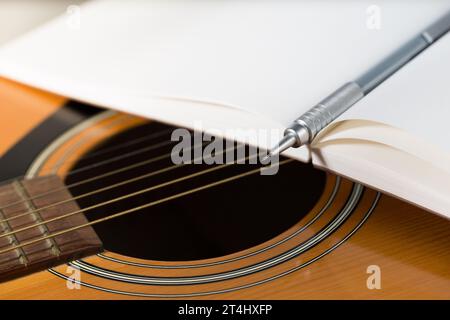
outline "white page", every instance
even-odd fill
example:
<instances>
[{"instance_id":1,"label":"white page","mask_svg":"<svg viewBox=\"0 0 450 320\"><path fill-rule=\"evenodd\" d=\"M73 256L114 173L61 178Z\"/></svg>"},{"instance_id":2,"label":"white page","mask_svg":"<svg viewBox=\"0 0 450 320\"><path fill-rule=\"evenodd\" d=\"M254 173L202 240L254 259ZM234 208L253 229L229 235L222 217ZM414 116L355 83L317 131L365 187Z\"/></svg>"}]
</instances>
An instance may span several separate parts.
<instances>
[{"instance_id":1,"label":"white page","mask_svg":"<svg viewBox=\"0 0 450 320\"><path fill-rule=\"evenodd\" d=\"M274 1L121 1L114 0L95 2L82 6L79 29L70 28L64 16L0 49L0 75L72 98L182 126L192 127L200 119L205 126L218 129L237 128L282 128L346 81L354 79L406 41L416 35L450 8L450 1ZM415 133L424 130L398 121L399 115L384 116L379 110L371 114L374 109L367 100L378 106L389 92L390 83L403 74L403 70L379 88L385 91L375 99L378 89L362 101L367 105L358 104L352 117L370 119L410 129ZM366 29L366 9L373 4L381 5L381 30ZM291 149L285 154L303 161L309 160L308 150L304 148ZM396 85L400 88L416 77L410 74ZM443 85L449 83L442 74L436 81L443 91ZM354 179L370 183L363 174L349 175ZM437 44L419 58L425 61ZM421 67L411 63L405 70ZM420 92L420 86L408 91ZM410 105L397 100L405 108ZM396 96L397 88L388 97ZM435 198L422 204L434 203ZM400 194L394 187L390 192ZM331 161L340 161L336 155Z\"/></svg>"},{"instance_id":2,"label":"white page","mask_svg":"<svg viewBox=\"0 0 450 320\"><path fill-rule=\"evenodd\" d=\"M394 195L429 210L450 218L450 133L449 129L450 111L450 34L447 34L347 111L331 126L324 130L316 140L315 146L320 157L313 155L313 163L338 172L355 180L361 181L372 187Z\"/></svg>"},{"instance_id":3,"label":"white page","mask_svg":"<svg viewBox=\"0 0 450 320\"><path fill-rule=\"evenodd\" d=\"M387 124L404 130L433 146L437 147L450 157L450 34L447 34L382 84L366 97L360 101L344 114L340 119L367 119ZM442 157L441 161L449 161ZM389 144L389 140L384 143Z\"/></svg>"},{"instance_id":4,"label":"white page","mask_svg":"<svg viewBox=\"0 0 450 320\"><path fill-rule=\"evenodd\" d=\"M174 114L181 110L168 108L163 116L157 104L148 102L154 97L168 97L216 103L262 114L275 120L281 128L343 83L356 77L433 21L450 7L449 1L262 1L123 1L114 0L89 3L81 7L80 28L75 28L63 17L16 41L0 50L0 74L34 86L84 101L88 101L156 119L169 121L172 116L187 123L193 120L188 108L182 118ZM380 30L367 29L367 8L375 4L381 9ZM200 120L206 121L217 115L205 112Z\"/></svg>"},{"instance_id":5,"label":"white page","mask_svg":"<svg viewBox=\"0 0 450 320\"><path fill-rule=\"evenodd\" d=\"M313 161L316 166L325 168L356 181L360 181L369 186L402 199L450 219L450 173L404 151L368 140L348 139L346 140L333 140L318 144L317 153L313 151Z\"/></svg>"},{"instance_id":6,"label":"white page","mask_svg":"<svg viewBox=\"0 0 450 320\"><path fill-rule=\"evenodd\" d=\"M59 15L66 10L67 7L71 5L80 4L84 0L60 0L56 1L52 0L22 0L18 1L14 0L6 0L0 1L0 45L15 38L18 36L35 28L39 25L52 18Z\"/></svg>"}]
</instances>

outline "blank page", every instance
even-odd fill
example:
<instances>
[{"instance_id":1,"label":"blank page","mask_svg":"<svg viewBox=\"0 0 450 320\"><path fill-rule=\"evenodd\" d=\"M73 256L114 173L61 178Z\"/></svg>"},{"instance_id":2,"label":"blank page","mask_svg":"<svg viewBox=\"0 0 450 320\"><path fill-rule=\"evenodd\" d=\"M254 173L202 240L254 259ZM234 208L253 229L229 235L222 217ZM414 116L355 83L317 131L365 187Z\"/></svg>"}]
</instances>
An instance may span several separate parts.
<instances>
[{"instance_id":1,"label":"blank page","mask_svg":"<svg viewBox=\"0 0 450 320\"><path fill-rule=\"evenodd\" d=\"M394 75L382 84L366 97L359 102L344 114L340 119L366 119L383 123L402 129L422 140L439 148L450 156L450 34L447 34Z\"/></svg>"}]
</instances>

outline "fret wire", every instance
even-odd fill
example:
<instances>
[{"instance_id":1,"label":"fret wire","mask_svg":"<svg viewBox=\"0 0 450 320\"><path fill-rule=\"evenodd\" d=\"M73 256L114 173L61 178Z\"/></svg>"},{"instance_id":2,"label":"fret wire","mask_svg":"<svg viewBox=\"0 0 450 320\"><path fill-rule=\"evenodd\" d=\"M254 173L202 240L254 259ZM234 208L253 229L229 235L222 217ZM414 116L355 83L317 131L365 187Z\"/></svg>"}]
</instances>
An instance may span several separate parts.
<instances>
[{"instance_id":1,"label":"fret wire","mask_svg":"<svg viewBox=\"0 0 450 320\"><path fill-rule=\"evenodd\" d=\"M174 165L170 166L154 171L148 173L143 175L126 180L101 188L82 194L72 198L53 203L38 209L25 212L3 220L0 220L0 222L4 222L14 220L32 213L49 208L75 200L81 199L90 196L130 183L134 182L157 175L166 172L185 166L185 164L181 164L179 165ZM233 147L226 149L216 154L220 154L229 151L235 148ZM60 189L65 189L72 186L70 185ZM202 158L194 158L193 162L194 161ZM34 198L40 197L39 195ZM211 158L207 157L206 159ZM22 203L23 201L19 202ZM170 156L170 154L167 155Z\"/></svg>"},{"instance_id":2,"label":"fret wire","mask_svg":"<svg viewBox=\"0 0 450 320\"><path fill-rule=\"evenodd\" d=\"M244 177L254 174L262 168L258 168L227 178L196 188L183 192L164 198L139 206L123 211L113 214L113 215L102 218L77 226L73 227L57 232L48 235L40 238L27 241L19 245L12 246L6 249L0 250L0 254L1 254L28 246L45 240L51 238L70 232L116 218L134 212L154 206L172 200L197 192L222 184ZM279 164L280 166L287 163L294 161L293 159L288 159L280 162Z\"/></svg>"}]
</instances>

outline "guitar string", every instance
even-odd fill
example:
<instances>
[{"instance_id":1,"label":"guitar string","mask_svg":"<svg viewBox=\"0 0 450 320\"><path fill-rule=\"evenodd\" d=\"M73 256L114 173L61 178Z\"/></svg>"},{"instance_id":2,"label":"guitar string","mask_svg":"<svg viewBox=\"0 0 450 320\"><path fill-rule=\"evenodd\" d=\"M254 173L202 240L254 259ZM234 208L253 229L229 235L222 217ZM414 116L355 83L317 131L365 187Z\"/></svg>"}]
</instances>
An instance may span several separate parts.
<instances>
[{"instance_id":1,"label":"guitar string","mask_svg":"<svg viewBox=\"0 0 450 320\"><path fill-rule=\"evenodd\" d=\"M175 179L161 183L157 185L142 189L132 193L123 195L88 207L67 213L63 215L39 222L35 224L27 226L5 233L0 233L0 239L7 236L15 234L52 222L56 221L81 213L88 211L123 200L158 189L183 181L206 174L212 172L219 170L226 167L228 167L233 164L232 163L224 164L217 166L185 176ZM43 208L38 208L39 212Z\"/></svg>"},{"instance_id":2,"label":"guitar string","mask_svg":"<svg viewBox=\"0 0 450 320\"><path fill-rule=\"evenodd\" d=\"M159 131L143 137L138 138L113 146L91 153L89 153L71 161L65 161L64 164L69 164L73 163L90 158L115 150L135 144L144 141L159 137L172 130L173 129L165 129L160 131ZM20 175L15 177L0 181L0 186L14 182L14 181L24 179L25 177L24 175ZM57 169L60 165L55 165L57 166L50 167L49 170ZM2 209L0 206L0 210Z\"/></svg>"},{"instance_id":3,"label":"guitar string","mask_svg":"<svg viewBox=\"0 0 450 320\"><path fill-rule=\"evenodd\" d=\"M171 153L166 153L166 154L145 160L117 169L89 178L84 179L62 187L55 188L45 192L10 203L0 207L0 211L18 204L24 203L28 201L34 200L65 189L70 188L77 187L84 184L98 180L104 178L126 171L148 164L170 157ZM198 147L198 145L185 149L189 151ZM10 193L14 193L13 189Z\"/></svg>"},{"instance_id":4,"label":"guitar string","mask_svg":"<svg viewBox=\"0 0 450 320\"><path fill-rule=\"evenodd\" d=\"M40 208L30 210L5 219L0 220L0 223L12 221L27 215L38 212L42 210L57 206L71 201L80 199L100 193L121 186L141 180L147 178L179 168L184 166L187 164L182 164L176 165L168 166L158 170L149 172L145 174L125 180L118 182L114 184L103 187L68 199L52 203ZM217 155L233 150L234 150L234 146L216 153ZM199 157L192 160L195 161L203 158ZM64 190L67 189L67 186L60 188ZM207 157L204 159L208 159L212 157Z\"/></svg>"},{"instance_id":5,"label":"guitar string","mask_svg":"<svg viewBox=\"0 0 450 320\"><path fill-rule=\"evenodd\" d=\"M148 151L151 151L170 144L175 141L168 140L151 146L138 149L123 154L106 160L101 161L95 164L95 167L98 167L102 165L106 164L132 156ZM89 157L89 154L82 157L72 161L65 161L64 164L68 164L72 163L77 162L84 159L84 157ZM13 182L13 181L24 177L23 175L18 177L9 179L1 182L0 185L2 185L6 182ZM85 171L94 167L93 165L87 165L89 166L82 167L76 170ZM67 175L71 175L77 173L73 170L67 173ZM58 169L59 165L58 166L50 167L49 170ZM99 150L100 153L103 150Z\"/></svg>"},{"instance_id":6,"label":"guitar string","mask_svg":"<svg viewBox=\"0 0 450 320\"><path fill-rule=\"evenodd\" d=\"M151 151L174 143L174 141L168 140L169 141L164 141L150 146L139 149L120 155L101 161L93 164L87 165L83 167L69 171L66 175L66 176L70 176L75 174L89 170L100 167L101 166L112 163L116 161L125 159L132 156L143 153L147 151Z\"/></svg>"},{"instance_id":7,"label":"guitar string","mask_svg":"<svg viewBox=\"0 0 450 320\"><path fill-rule=\"evenodd\" d=\"M148 147L146 147L129 152L122 155L111 158L107 160L101 161L95 164L90 165L83 167L70 171L66 175L66 177L80 172L99 167L106 164L116 161L148 151L155 150L159 148L170 144L175 141L167 141ZM165 156L161 156L157 157L138 163L138 165L133 165L123 168L124 170L117 169L111 173L107 173L100 175L98 179L105 177L127 170L135 168L139 166L161 160L166 157L171 155L169 153ZM2 210L18 204L44 196L62 190L62 188L58 188L56 189L48 191L43 194L38 194L31 198L25 198L5 205L0 208ZM78 182L73 185L65 186L70 187L78 186L86 182L91 182L97 180L96 176L88 179ZM194 149L201 146L199 145L187 149L189 150ZM15 191L10 191L5 194L13 193ZM12 182L17 179L10 179L11 183ZM204 141L201 145L202 146L206 144ZM64 162L67 163L72 163L70 162Z\"/></svg>"},{"instance_id":8,"label":"guitar string","mask_svg":"<svg viewBox=\"0 0 450 320\"><path fill-rule=\"evenodd\" d=\"M52 238L90 226L126 215L127 214L142 210L150 207L182 197L197 192L223 184L235 180L257 173L261 168L257 168L234 176L223 179L173 195L126 210L116 213L106 217L102 218L77 226L60 231L52 233L43 237L42 237L24 242L18 245L11 246L5 249L0 250L0 254L6 253L18 249ZM294 161L293 159L286 159L279 163L280 166L287 163Z\"/></svg>"},{"instance_id":9,"label":"guitar string","mask_svg":"<svg viewBox=\"0 0 450 320\"><path fill-rule=\"evenodd\" d=\"M145 141L155 139L153 138L158 138L172 131L174 129L167 128L169 129L164 129L145 136L136 138L134 139L128 140L125 142L96 151L82 156L72 161L66 161L64 162L65 164L70 163L77 162L81 160L89 159L110 152L114 150L119 150L123 148L137 144Z\"/></svg>"},{"instance_id":10,"label":"guitar string","mask_svg":"<svg viewBox=\"0 0 450 320\"><path fill-rule=\"evenodd\" d=\"M135 150L131 152L125 153L121 155L104 160L94 164L88 165L74 170L66 172L66 176L70 176L84 171L99 167L103 165L109 164L114 162L120 160L142 153L149 151L155 150L173 143L173 141L166 141L150 146ZM5 208L7 207L0 207L0 210ZM8 194L12 192L7 193L0 193L1 194ZM10 179L12 182L16 179ZM54 169L58 167L56 167L49 169ZM70 163L69 161L64 163ZM14 204L8 204L9 206Z\"/></svg>"},{"instance_id":11,"label":"guitar string","mask_svg":"<svg viewBox=\"0 0 450 320\"><path fill-rule=\"evenodd\" d=\"M66 177L80 172L99 167L106 164L116 161L148 151L154 150L172 143L174 141L168 141L155 145L135 150L100 162L73 170L66 173ZM77 182L71 185L65 186L66 188L74 187L106 177L128 170L147 164L161 160L170 155L171 154L166 154L166 156L161 156L149 159L130 166L115 170L101 175ZM46 192L41 194L35 195L32 197L25 198L2 206L0 206L0 210L2 210L21 203L39 198L58 191L60 191L65 188L63 187L50 190ZM189 150L194 149L201 146L199 145L187 149ZM14 192L12 190L5 193L0 193L1 194L10 194ZM13 182L19 178L14 178L7 181ZM77 161L67 161L63 164L71 163ZM6 182L4 181L0 182L0 186ZM206 144L206 142L202 142L202 146ZM57 167L49 168L54 170ZM156 134L160 132L154 133Z\"/></svg>"}]
</instances>

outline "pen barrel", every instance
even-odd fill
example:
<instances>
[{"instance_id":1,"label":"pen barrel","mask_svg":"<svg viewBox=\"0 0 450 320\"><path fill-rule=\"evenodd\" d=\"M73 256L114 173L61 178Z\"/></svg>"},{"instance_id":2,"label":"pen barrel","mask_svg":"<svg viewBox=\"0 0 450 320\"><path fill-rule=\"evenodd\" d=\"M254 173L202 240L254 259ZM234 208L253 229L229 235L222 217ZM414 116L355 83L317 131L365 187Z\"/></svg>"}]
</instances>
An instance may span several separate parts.
<instances>
[{"instance_id":1,"label":"pen barrel","mask_svg":"<svg viewBox=\"0 0 450 320\"><path fill-rule=\"evenodd\" d=\"M364 74L355 80L355 81L361 88L365 94L367 94L387 79L410 61L421 52L429 46L427 39L423 35L419 35L406 43L402 46L369 70Z\"/></svg>"},{"instance_id":2,"label":"pen barrel","mask_svg":"<svg viewBox=\"0 0 450 320\"><path fill-rule=\"evenodd\" d=\"M295 121L293 125L286 130L298 132L299 144L310 143L319 132L334 120L347 110L364 96L364 92L358 84L354 82L350 82L345 84L297 119ZM308 133L306 136L304 133L306 127Z\"/></svg>"},{"instance_id":3,"label":"pen barrel","mask_svg":"<svg viewBox=\"0 0 450 320\"><path fill-rule=\"evenodd\" d=\"M354 81L345 84L315 106L294 121L291 126L286 129L284 133L285 136L272 153L278 153L290 147L299 147L305 144L311 143L318 133L363 97L388 78L425 49L432 43L447 33L450 29L450 10L426 30L411 40L395 51L389 56L360 77Z\"/></svg>"}]
</instances>

